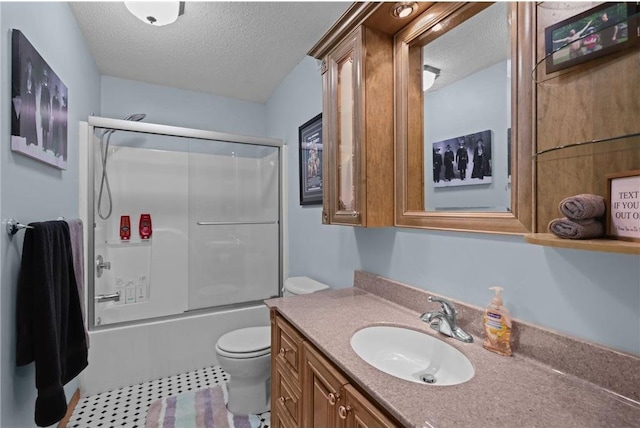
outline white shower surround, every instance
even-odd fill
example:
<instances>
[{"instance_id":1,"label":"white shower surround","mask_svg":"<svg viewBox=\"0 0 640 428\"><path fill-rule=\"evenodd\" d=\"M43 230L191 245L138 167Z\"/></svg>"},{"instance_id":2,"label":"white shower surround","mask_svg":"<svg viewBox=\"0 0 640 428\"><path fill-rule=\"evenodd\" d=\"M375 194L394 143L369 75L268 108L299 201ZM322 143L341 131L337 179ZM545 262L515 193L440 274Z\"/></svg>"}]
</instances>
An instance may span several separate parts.
<instances>
[{"instance_id":1,"label":"white shower surround","mask_svg":"<svg viewBox=\"0 0 640 428\"><path fill-rule=\"evenodd\" d=\"M118 167L118 162L109 165L110 178L115 201L122 196L117 188L132 182L136 177L136 169L131 165L144 160L146 166L151 165L146 174L138 175L137 192L154 183L153 189L161 189L171 200L171 212L166 212L152 205L136 206L136 196L125 202L118 200L117 206L126 206L127 213L115 209L108 222L102 222L96 214L95 254L90 254L86 237L86 257L94 257L101 253L115 266L96 282L96 294L112 293L116 275L134 279L147 268L150 281L149 302L127 304L103 303L95 316L102 316L102 325L139 319L172 316L168 319L157 319L133 325L125 325L90 331L89 367L80 375L81 395L86 396L120 387L217 364L214 348L217 339L226 332L239 328L269 324L268 310L261 304L239 308L227 308L213 312L179 315L189 309L189 296L186 290L189 277L196 277L202 282L209 273L189 274L189 267L189 233L195 233L187 212L203 209L207 212L212 208L211 201L205 201L199 206L189 202L189 155L192 164L203 165L202 158L209 155L195 155L177 151L167 152L125 147L113 146L111 154L126 153L129 159ZM91 201L87 199L87 166L89 155L85 142L81 142L80 159L80 210L85 214ZM155 232L149 245L137 240L139 213L153 211L152 220ZM118 226L121 214L131 214L132 246L119 242ZM205 227L200 234L207 235L199 251L205 251L216 235L226 235L226 226ZM144 128L146 132L156 125L107 120L123 128ZM277 288L272 291L277 294L281 283L280 276L279 255L275 254L276 263L270 274L277 278ZM242 141L244 137L203 131L221 140ZM277 220L281 207L276 203L263 211ZM165 129L178 130L187 136L197 136L201 131L159 126ZM279 225L275 224L269 228L268 236L279 239ZM91 128L82 123L81 133L89 142ZM237 242L219 242L224 253L227 244L237 246ZM95 176L98 181L101 169L98 162L95 167ZM263 139L271 146L281 144L277 140ZM264 180L273 176L273 172L257 178ZM276 186L272 197L279 195L280 189ZM254 137L245 137L249 141L261 140ZM216 183L205 178L202 183ZM276 167L281 158L276 154ZM250 192L248 188L235 190ZM214 216L203 220L216 220ZM85 289L85 302L89 293ZM160 278L165 286L159 286ZM242 207L247 208L246 200Z\"/></svg>"}]
</instances>

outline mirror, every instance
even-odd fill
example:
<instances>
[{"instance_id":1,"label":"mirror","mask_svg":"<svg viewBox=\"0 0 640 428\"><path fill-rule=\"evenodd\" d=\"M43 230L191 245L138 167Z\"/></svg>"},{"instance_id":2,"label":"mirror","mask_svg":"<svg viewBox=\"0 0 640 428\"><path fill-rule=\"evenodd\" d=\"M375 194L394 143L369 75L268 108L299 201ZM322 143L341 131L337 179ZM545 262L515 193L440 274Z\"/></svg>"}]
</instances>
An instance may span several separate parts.
<instances>
[{"instance_id":1,"label":"mirror","mask_svg":"<svg viewBox=\"0 0 640 428\"><path fill-rule=\"evenodd\" d=\"M534 8L527 4L500 2L496 3L436 3L395 36L396 98L396 225L400 226L499 233L523 234L532 231L532 113L533 91L531 78L533 35L531 30Z\"/></svg>"}]
</instances>

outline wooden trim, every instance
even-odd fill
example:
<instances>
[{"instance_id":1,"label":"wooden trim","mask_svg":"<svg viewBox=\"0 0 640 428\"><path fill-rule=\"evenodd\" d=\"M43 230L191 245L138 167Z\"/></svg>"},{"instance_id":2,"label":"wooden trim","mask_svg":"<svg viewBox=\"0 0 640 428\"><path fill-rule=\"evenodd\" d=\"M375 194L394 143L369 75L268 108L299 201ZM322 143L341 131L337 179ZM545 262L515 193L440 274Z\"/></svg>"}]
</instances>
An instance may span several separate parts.
<instances>
[{"instance_id":1,"label":"wooden trim","mask_svg":"<svg viewBox=\"0 0 640 428\"><path fill-rule=\"evenodd\" d=\"M350 7L313 47L309 50L307 54L317 59L322 59L339 43L350 33L357 27L379 7L381 3L356 2Z\"/></svg>"},{"instance_id":2,"label":"wooden trim","mask_svg":"<svg viewBox=\"0 0 640 428\"><path fill-rule=\"evenodd\" d=\"M533 25L535 21L535 3L515 3L511 5L512 21L512 76L516 76L512 83L512 135L514 160L512 171L512 212L498 213L475 212L463 213L437 213L422 211L409 198L416 193L415 189L409 190L409 180L416 175L408 170L411 154L410 147L424 142L416 139L423 133L409 127L409 112L417 108L409 104L411 100L409 91L411 78L409 66L410 48L423 45L436 37L433 27L438 23L447 31L486 8L487 3L437 3L398 33L395 38L396 102L396 157L395 225L401 227L522 235L534 230L533 206L534 190L533 129L535 90L530 74L534 63L535 53ZM443 34L441 29L436 34Z\"/></svg>"},{"instance_id":3,"label":"wooden trim","mask_svg":"<svg viewBox=\"0 0 640 428\"><path fill-rule=\"evenodd\" d=\"M538 245L562 248L616 253L640 255L640 244L636 242L607 239L589 239L585 240L563 239L559 238L552 234L548 233L535 233L533 234L528 234L524 236L526 242Z\"/></svg>"},{"instance_id":4,"label":"wooden trim","mask_svg":"<svg viewBox=\"0 0 640 428\"><path fill-rule=\"evenodd\" d=\"M394 169L393 162L394 150L393 141L394 137L393 114L393 41L392 36L371 28L363 27L363 73L362 98L361 149L361 178L360 176L362 225L366 227L388 227L393 225L394 219L393 215Z\"/></svg>"},{"instance_id":5,"label":"wooden trim","mask_svg":"<svg viewBox=\"0 0 640 428\"><path fill-rule=\"evenodd\" d=\"M69 421L79 401L80 395L80 390L77 388L74 394L68 404L66 413L63 419L58 423L57 428L66 428Z\"/></svg>"}]
</instances>

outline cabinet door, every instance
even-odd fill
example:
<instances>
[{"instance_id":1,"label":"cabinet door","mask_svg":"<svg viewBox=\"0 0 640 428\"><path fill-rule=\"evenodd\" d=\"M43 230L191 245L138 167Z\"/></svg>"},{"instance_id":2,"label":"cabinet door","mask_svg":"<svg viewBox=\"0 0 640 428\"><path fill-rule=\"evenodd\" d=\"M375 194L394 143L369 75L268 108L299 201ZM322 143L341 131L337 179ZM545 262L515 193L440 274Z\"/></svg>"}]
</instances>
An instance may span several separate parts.
<instances>
[{"instance_id":1,"label":"cabinet door","mask_svg":"<svg viewBox=\"0 0 640 428\"><path fill-rule=\"evenodd\" d=\"M339 406L338 411L339 417L344 424L343 427L348 428L392 428L396 426L393 422L384 415L368 400L350 385L344 385L344 402Z\"/></svg>"},{"instance_id":2,"label":"cabinet door","mask_svg":"<svg viewBox=\"0 0 640 428\"><path fill-rule=\"evenodd\" d=\"M325 186L323 200L324 207L323 219L324 223L367 226L363 222L363 186L361 170L362 110L363 98L362 77L362 34L361 29L357 29L328 54L325 60L326 70L323 77L323 109L326 124L323 129L325 140L323 149L325 157L323 172Z\"/></svg>"},{"instance_id":3,"label":"cabinet door","mask_svg":"<svg viewBox=\"0 0 640 428\"><path fill-rule=\"evenodd\" d=\"M348 381L338 372L319 354L305 342L303 352L304 367L303 380L303 427L316 427L333 428L338 426L339 420L337 411L342 402L341 391L342 386Z\"/></svg>"}]
</instances>

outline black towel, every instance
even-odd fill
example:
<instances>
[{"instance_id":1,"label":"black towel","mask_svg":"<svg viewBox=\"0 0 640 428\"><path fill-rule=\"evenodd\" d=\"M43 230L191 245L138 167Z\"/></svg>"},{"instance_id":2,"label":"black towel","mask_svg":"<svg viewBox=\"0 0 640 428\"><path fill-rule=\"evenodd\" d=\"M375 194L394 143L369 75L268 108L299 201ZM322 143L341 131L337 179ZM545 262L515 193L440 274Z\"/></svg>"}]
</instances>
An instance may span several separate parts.
<instances>
[{"instance_id":1,"label":"black towel","mask_svg":"<svg viewBox=\"0 0 640 428\"><path fill-rule=\"evenodd\" d=\"M67 404L63 386L79 374L87 365L87 345L85 339L82 314L74 272L72 252L68 224L63 221L52 221L40 223L30 223L35 229L27 229L25 233L20 274L17 293L17 365L21 366L35 361L36 371L36 387L38 391L35 407L35 421L38 426L49 426L61 420L66 412Z\"/></svg>"}]
</instances>

